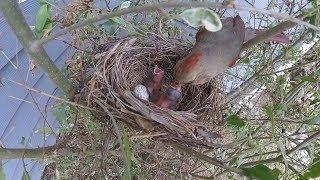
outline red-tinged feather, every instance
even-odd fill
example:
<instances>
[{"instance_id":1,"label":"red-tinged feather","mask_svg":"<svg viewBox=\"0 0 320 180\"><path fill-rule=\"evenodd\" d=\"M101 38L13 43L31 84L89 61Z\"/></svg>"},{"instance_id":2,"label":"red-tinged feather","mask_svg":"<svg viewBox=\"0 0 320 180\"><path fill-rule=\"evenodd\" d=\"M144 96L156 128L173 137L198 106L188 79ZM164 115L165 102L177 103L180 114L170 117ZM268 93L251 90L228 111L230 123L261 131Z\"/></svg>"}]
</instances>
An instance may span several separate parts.
<instances>
[{"instance_id":1,"label":"red-tinged feather","mask_svg":"<svg viewBox=\"0 0 320 180\"><path fill-rule=\"evenodd\" d=\"M178 71L182 74L186 74L193 70L193 69L199 61L202 55L203 54L199 51L198 51L194 53L185 59L184 62L182 62L180 66Z\"/></svg>"}]
</instances>

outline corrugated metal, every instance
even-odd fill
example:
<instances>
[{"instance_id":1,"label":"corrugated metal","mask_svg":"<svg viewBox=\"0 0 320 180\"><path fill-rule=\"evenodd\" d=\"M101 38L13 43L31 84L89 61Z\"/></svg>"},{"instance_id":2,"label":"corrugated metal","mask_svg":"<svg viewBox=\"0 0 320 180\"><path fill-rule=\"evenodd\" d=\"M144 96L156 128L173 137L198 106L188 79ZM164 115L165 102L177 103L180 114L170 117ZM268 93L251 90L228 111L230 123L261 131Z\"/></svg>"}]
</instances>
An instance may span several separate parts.
<instances>
[{"instance_id":1,"label":"corrugated metal","mask_svg":"<svg viewBox=\"0 0 320 180\"><path fill-rule=\"evenodd\" d=\"M31 96L29 95L27 90L8 81L11 80L21 82L18 73L8 61L3 54L0 54L0 73L4 86L0 88L0 105L1 109L0 114L0 145L6 148L34 148L47 146L55 144L55 137L51 135L44 138L44 136L34 132L44 125L44 121L37 109L27 101L32 102ZM4 52L14 64L18 65L21 76L29 85L48 93L59 95L60 93L48 77L47 77L39 67L33 77L29 71L29 65L30 59L26 52L20 45L10 27L1 14L0 19L0 46ZM58 67L64 66L65 60L73 55L74 51L67 45L59 41L52 41L44 46L48 54ZM21 179L24 170L22 160L4 160L2 161L6 176L8 180L12 180ZM48 122L58 129L58 124L50 113L50 108L54 101L45 96L36 93L32 93L36 101L46 117ZM29 25L33 26L35 15L39 8L38 0L28 0L19 5ZM26 159L25 164L31 178L39 180L46 163ZM25 145L20 144L22 137L26 138ZM12 98L13 97L26 100L26 102ZM62 38L68 40L67 36Z\"/></svg>"}]
</instances>

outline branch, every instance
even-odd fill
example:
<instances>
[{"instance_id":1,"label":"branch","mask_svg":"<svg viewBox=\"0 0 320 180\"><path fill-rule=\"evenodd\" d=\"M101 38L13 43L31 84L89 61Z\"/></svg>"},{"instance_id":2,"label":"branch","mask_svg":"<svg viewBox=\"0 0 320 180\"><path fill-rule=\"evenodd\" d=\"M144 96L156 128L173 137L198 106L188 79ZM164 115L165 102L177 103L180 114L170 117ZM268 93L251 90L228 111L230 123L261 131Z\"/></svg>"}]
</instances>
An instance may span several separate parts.
<instances>
[{"instance_id":1,"label":"branch","mask_svg":"<svg viewBox=\"0 0 320 180\"><path fill-rule=\"evenodd\" d=\"M268 10L234 4L230 6L226 6L221 3L205 2L172 2L170 3L166 3L150 5L140 6L134 7L113 12L106 14L102 14L87 20L82 21L78 23L72 25L64 29L57 33L44 38L37 42L37 44L43 44L58 37L67 33L74 30L102 20L118 16L120 16L132 13L138 13L144 11L155 11L161 8L184 7L211 7L223 9L233 9L243 11L247 11L264 14L267 14L279 19L287 20L297 24L305 26L320 32L320 28L318 27L303 21L297 18L290 16L289 15Z\"/></svg>"},{"instance_id":2,"label":"branch","mask_svg":"<svg viewBox=\"0 0 320 180\"><path fill-rule=\"evenodd\" d=\"M167 143L171 145L177 149L190 155L204 161L214 165L221 168L225 169L232 172L236 173L240 175L244 175L241 169L237 169L237 168L230 167L226 165L222 162L217 159L213 158L198 152L186 146L170 141L166 141L165 143Z\"/></svg>"},{"instance_id":3,"label":"branch","mask_svg":"<svg viewBox=\"0 0 320 180\"><path fill-rule=\"evenodd\" d=\"M16 0L0 0L0 10L13 30L17 37L32 59L35 60L38 65L47 73L50 78L69 98L73 96L73 89L72 85L64 76L57 67L52 61L44 49L42 45L36 46L31 46L37 41L33 33L27 23L22 13Z\"/></svg>"}]
</instances>

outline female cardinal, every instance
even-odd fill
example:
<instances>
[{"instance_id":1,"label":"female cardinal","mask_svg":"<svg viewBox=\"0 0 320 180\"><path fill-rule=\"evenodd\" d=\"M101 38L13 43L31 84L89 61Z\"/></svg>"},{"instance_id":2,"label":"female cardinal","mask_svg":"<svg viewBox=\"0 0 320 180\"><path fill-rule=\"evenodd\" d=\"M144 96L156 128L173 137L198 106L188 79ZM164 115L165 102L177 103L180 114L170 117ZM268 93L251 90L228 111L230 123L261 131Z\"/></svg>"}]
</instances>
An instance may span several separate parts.
<instances>
[{"instance_id":1,"label":"female cardinal","mask_svg":"<svg viewBox=\"0 0 320 180\"><path fill-rule=\"evenodd\" d=\"M146 87L148 91L149 95L149 100L152 102L154 102L156 98L160 95L160 91L162 83L162 79L164 75L164 71L157 66L156 64L152 75L144 84Z\"/></svg>"},{"instance_id":2,"label":"female cardinal","mask_svg":"<svg viewBox=\"0 0 320 180\"><path fill-rule=\"evenodd\" d=\"M235 18L229 17L223 20L222 21L223 28L217 32L210 32L203 28L200 28L196 35L196 43L190 54L176 64L174 72L174 78L176 82L182 85L185 84L190 83L194 85L199 85L207 82L215 76L223 72L234 65L239 55L244 42L250 39L260 35L266 31L261 29L256 30L245 27L244 23L240 16L236 16ZM289 40L285 35L279 34L269 39L282 43L289 43Z\"/></svg>"}]
</instances>

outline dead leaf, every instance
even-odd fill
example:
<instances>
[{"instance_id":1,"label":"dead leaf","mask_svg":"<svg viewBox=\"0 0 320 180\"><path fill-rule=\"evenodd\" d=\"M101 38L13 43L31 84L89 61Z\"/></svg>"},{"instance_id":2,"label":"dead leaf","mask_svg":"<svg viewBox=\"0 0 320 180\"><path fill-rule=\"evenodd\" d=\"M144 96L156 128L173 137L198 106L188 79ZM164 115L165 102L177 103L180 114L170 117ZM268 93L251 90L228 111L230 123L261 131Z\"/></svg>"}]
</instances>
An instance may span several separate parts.
<instances>
[{"instance_id":1,"label":"dead leaf","mask_svg":"<svg viewBox=\"0 0 320 180\"><path fill-rule=\"evenodd\" d=\"M34 77L35 72L37 68L37 66L34 60L31 60L31 62L29 66L30 71Z\"/></svg>"}]
</instances>

